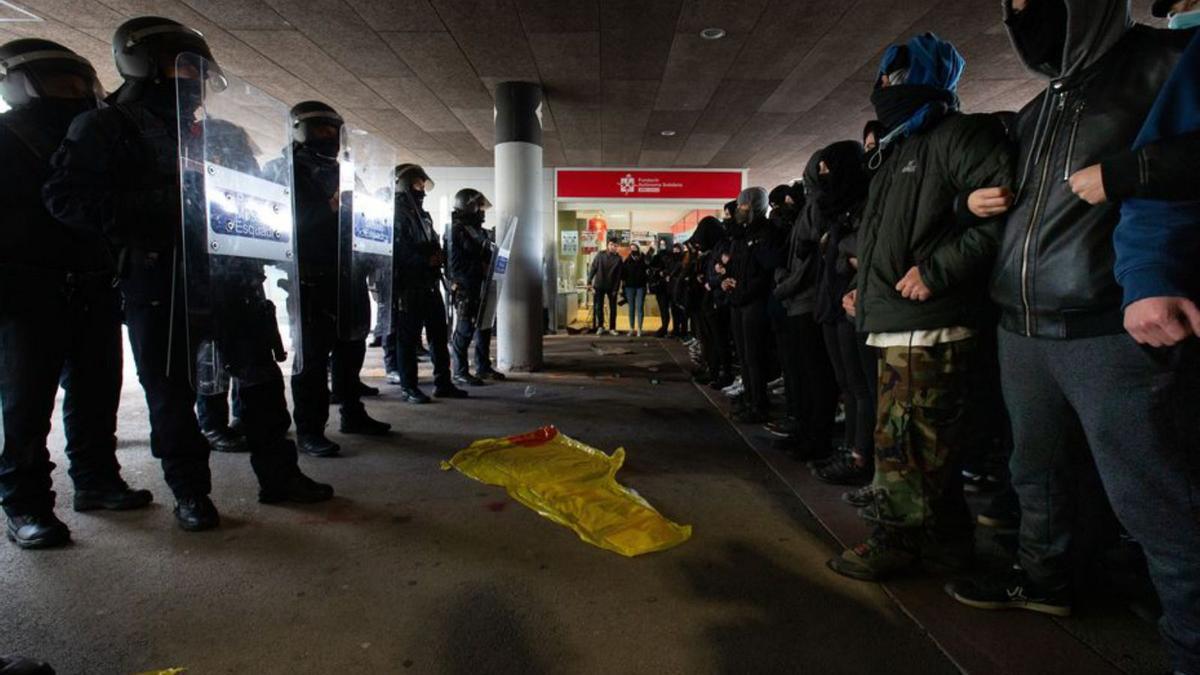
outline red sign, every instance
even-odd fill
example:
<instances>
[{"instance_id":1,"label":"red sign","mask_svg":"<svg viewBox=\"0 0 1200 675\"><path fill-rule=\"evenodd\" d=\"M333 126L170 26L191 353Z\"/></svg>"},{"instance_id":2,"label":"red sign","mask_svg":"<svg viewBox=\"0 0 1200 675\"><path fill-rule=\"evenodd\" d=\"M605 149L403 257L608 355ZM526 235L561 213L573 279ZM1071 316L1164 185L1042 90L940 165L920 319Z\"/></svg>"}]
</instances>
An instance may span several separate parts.
<instances>
[{"instance_id":1,"label":"red sign","mask_svg":"<svg viewBox=\"0 0 1200 675\"><path fill-rule=\"evenodd\" d=\"M652 200L657 199L702 199L725 200L735 199L742 189L743 175L741 171L635 171L613 170L558 170L557 175L557 198Z\"/></svg>"}]
</instances>

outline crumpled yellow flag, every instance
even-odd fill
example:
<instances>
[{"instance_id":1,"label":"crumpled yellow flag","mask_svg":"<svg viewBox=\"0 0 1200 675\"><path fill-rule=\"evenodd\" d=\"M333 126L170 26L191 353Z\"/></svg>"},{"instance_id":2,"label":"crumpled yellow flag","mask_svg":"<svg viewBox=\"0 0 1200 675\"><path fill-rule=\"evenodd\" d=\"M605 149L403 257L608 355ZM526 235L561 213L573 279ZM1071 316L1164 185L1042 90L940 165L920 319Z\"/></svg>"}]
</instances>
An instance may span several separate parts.
<instances>
[{"instance_id":1,"label":"crumpled yellow flag","mask_svg":"<svg viewBox=\"0 0 1200 675\"><path fill-rule=\"evenodd\" d=\"M676 524L666 519L635 492L618 484L614 476L623 464L625 453L620 447L611 456L563 435L552 425L527 434L504 438L478 440L441 465L443 470L455 469L480 482L505 488L511 497L545 517L574 530L581 539L596 546L630 557L671 548L688 540L692 532L691 526Z\"/></svg>"}]
</instances>

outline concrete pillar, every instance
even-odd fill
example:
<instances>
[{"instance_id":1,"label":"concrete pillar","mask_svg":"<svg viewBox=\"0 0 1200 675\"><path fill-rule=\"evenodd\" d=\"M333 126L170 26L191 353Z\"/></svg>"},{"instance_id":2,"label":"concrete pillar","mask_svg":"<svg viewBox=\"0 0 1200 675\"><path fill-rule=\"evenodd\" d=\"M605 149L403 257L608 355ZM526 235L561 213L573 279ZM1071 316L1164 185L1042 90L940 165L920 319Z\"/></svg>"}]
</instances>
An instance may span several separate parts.
<instances>
[{"instance_id":1,"label":"concrete pillar","mask_svg":"<svg viewBox=\"0 0 1200 675\"><path fill-rule=\"evenodd\" d=\"M531 371L540 369L543 362L543 301L542 270L544 247L541 201L543 161L541 110L541 90L538 84L524 82L502 82L496 87L495 202L499 228L505 228L509 218L515 216L518 222L506 276L497 311L497 347L499 368L512 371ZM497 242L503 241L505 232L500 229L497 233Z\"/></svg>"}]
</instances>

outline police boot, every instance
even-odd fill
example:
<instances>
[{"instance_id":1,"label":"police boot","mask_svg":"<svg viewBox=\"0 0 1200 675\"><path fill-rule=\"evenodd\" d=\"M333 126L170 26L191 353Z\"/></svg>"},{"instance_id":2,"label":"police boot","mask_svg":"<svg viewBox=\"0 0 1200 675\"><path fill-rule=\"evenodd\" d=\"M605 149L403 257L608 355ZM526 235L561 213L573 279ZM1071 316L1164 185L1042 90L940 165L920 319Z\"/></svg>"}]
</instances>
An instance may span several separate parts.
<instances>
[{"instance_id":1,"label":"police boot","mask_svg":"<svg viewBox=\"0 0 1200 675\"><path fill-rule=\"evenodd\" d=\"M292 468L282 477L274 479L268 484L264 483L260 488L259 497L259 502L265 504L276 504L286 502L306 504L327 501L333 497L334 491L331 485L319 483L307 477L297 468Z\"/></svg>"},{"instance_id":2,"label":"police boot","mask_svg":"<svg viewBox=\"0 0 1200 675\"><path fill-rule=\"evenodd\" d=\"M153 494L148 490L133 490L123 483L119 482L109 489L76 489L73 501L73 507L76 512L83 512L97 510L105 510L118 511L133 510L145 507L153 501Z\"/></svg>"},{"instance_id":3,"label":"police boot","mask_svg":"<svg viewBox=\"0 0 1200 675\"><path fill-rule=\"evenodd\" d=\"M7 525L6 534L8 539L22 549L43 549L61 547L70 543L71 537L68 527L55 516L52 511L26 515L9 515Z\"/></svg>"},{"instance_id":4,"label":"police boot","mask_svg":"<svg viewBox=\"0 0 1200 675\"><path fill-rule=\"evenodd\" d=\"M363 410L347 414L343 413L341 417L340 432L344 434L368 435L379 436L386 435L391 428L390 424L372 418Z\"/></svg>"},{"instance_id":5,"label":"police boot","mask_svg":"<svg viewBox=\"0 0 1200 675\"><path fill-rule=\"evenodd\" d=\"M380 389L366 384L359 380L355 385L358 389L359 397L376 397L380 395Z\"/></svg>"},{"instance_id":6,"label":"police boot","mask_svg":"<svg viewBox=\"0 0 1200 675\"><path fill-rule=\"evenodd\" d=\"M228 453L243 453L248 450L245 437L229 427L214 429L204 430L203 434L208 441L211 450L215 452Z\"/></svg>"},{"instance_id":7,"label":"police boot","mask_svg":"<svg viewBox=\"0 0 1200 675\"><path fill-rule=\"evenodd\" d=\"M340 446L327 438L324 433L297 433L297 447L299 451L309 456L321 458L337 456L340 452Z\"/></svg>"},{"instance_id":8,"label":"police boot","mask_svg":"<svg viewBox=\"0 0 1200 675\"><path fill-rule=\"evenodd\" d=\"M208 496L178 498L174 509L174 513L178 526L182 529L189 532L198 532L213 529L220 525L220 516L214 504Z\"/></svg>"}]
</instances>

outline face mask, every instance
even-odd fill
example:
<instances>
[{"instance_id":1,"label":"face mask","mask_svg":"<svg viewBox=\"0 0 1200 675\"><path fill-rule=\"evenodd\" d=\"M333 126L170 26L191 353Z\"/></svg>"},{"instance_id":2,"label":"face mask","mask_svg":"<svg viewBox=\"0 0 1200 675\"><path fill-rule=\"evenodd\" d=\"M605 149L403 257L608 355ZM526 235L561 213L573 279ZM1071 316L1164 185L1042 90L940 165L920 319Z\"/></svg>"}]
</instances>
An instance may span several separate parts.
<instances>
[{"instance_id":1,"label":"face mask","mask_svg":"<svg viewBox=\"0 0 1200 675\"><path fill-rule=\"evenodd\" d=\"M1168 27L1173 30L1183 30L1195 27L1200 26L1200 9L1171 15L1168 23Z\"/></svg>"},{"instance_id":2,"label":"face mask","mask_svg":"<svg viewBox=\"0 0 1200 675\"><path fill-rule=\"evenodd\" d=\"M44 121L47 125L65 132L76 116L97 107L96 100L89 98L76 99L62 98L42 98L33 100L30 106L38 119Z\"/></svg>"},{"instance_id":3,"label":"face mask","mask_svg":"<svg viewBox=\"0 0 1200 675\"><path fill-rule=\"evenodd\" d=\"M1056 76L1062 71L1067 29L1067 8L1064 0L1034 0L1013 17L1012 32L1014 42L1024 55L1026 62L1033 66L1044 66Z\"/></svg>"},{"instance_id":4,"label":"face mask","mask_svg":"<svg viewBox=\"0 0 1200 675\"><path fill-rule=\"evenodd\" d=\"M317 154L327 158L336 158L340 149L340 139L335 138L317 139L310 140L305 143L311 150Z\"/></svg>"}]
</instances>

